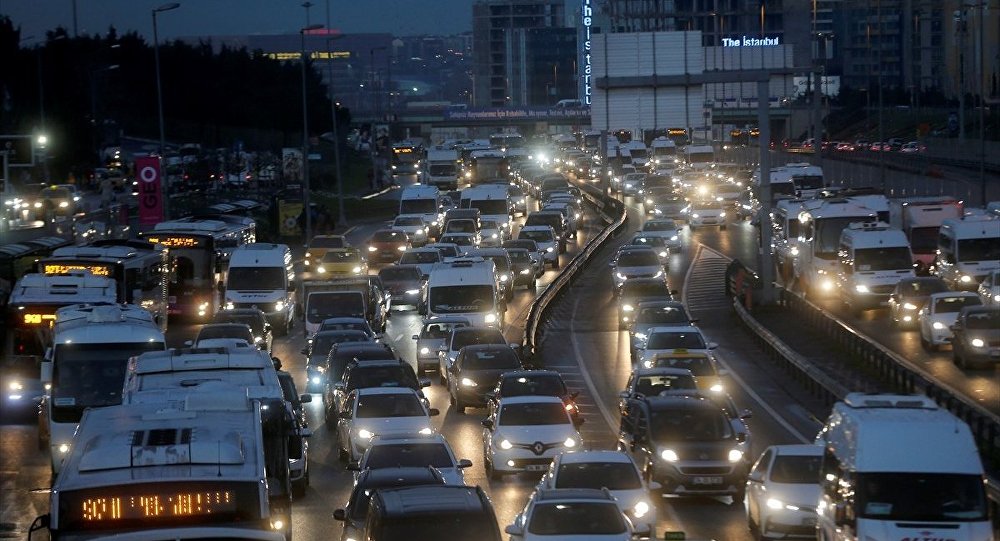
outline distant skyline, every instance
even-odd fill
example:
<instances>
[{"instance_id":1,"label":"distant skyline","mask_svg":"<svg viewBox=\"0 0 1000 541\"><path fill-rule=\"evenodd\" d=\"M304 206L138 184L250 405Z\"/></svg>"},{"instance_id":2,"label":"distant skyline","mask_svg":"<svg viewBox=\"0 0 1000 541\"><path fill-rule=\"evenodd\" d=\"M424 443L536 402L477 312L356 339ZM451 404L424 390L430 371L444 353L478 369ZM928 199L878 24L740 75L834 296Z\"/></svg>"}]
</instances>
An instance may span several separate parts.
<instances>
[{"instance_id":1,"label":"distant skyline","mask_svg":"<svg viewBox=\"0 0 1000 541\"><path fill-rule=\"evenodd\" d=\"M182 0L180 8L158 15L158 30L161 40L187 36L202 36L297 33L306 23L306 11L301 0ZM471 31L471 6L474 0L329 0L331 27L346 33L382 32L399 36L429 34L448 35ZM133 30L150 39L152 32L151 10L168 3L164 0L75 0L79 34L105 34L112 25L121 34ZM73 33L73 0L0 0L0 16L8 15L24 37L32 36L39 41L47 32L61 26ZM310 24L326 24L326 0L311 0L313 4L309 11Z\"/></svg>"}]
</instances>

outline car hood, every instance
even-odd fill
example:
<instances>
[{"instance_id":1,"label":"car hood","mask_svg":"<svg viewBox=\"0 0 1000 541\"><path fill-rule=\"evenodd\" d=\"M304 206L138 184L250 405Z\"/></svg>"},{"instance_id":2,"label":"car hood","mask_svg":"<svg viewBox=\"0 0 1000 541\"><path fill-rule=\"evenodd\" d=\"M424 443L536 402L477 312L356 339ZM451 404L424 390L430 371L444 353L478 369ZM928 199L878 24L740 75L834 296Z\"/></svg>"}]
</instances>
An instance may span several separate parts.
<instances>
[{"instance_id":1,"label":"car hood","mask_svg":"<svg viewBox=\"0 0 1000 541\"><path fill-rule=\"evenodd\" d=\"M784 503L814 510L821 496L821 487L817 484L796 484L780 483L769 481L766 486L768 495L772 498L777 499Z\"/></svg>"},{"instance_id":2,"label":"car hood","mask_svg":"<svg viewBox=\"0 0 1000 541\"><path fill-rule=\"evenodd\" d=\"M416 434L422 429L431 426L429 417L425 416L412 416L408 417L374 418L365 418L355 419L354 426L355 430L365 429L377 435L392 434Z\"/></svg>"},{"instance_id":3,"label":"car hood","mask_svg":"<svg viewBox=\"0 0 1000 541\"><path fill-rule=\"evenodd\" d=\"M507 439L513 443L530 444L539 441L543 443L559 443L570 437L579 439L579 435L571 423L555 425L502 425L497 429L494 439L499 440Z\"/></svg>"},{"instance_id":4,"label":"car hood","mask_svg":"<svg viewBox=\"0 0 1000 541\"><path fill-rule=\"evenodd\" d=\"M659 265L652 265L648 266L616 266L615 270L620 273L626 275L654 275L658 272L662 272L662 267Z\"/></svg>"}]
</instances>

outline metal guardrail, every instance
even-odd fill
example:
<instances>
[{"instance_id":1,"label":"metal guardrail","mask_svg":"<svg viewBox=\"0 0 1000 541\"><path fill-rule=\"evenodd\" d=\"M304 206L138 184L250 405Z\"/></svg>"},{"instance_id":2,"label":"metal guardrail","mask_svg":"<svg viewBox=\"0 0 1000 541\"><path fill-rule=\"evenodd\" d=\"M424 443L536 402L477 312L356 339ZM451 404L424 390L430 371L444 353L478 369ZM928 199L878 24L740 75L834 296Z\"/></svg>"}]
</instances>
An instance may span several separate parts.
<instances>
[{"instance_id":1,"label":"metal guardrail","mask_svg":"<svg viewBox=\"0 0 1000 541\"><path fill-rule=\"evenodd\" d=\"M582 191L583 195L594 207L608 225L583 248L559 274L556 279L549 283L532 304L526 319L522 350L529 357L534 357L536 348L541 336L541 323L545 319L552 302L561 294L565 287L573 281L595 252L603 246L605 242L623 230L627 223L627 214L623 203L616 199L607 196L592 186L584 185Z\"/></svg>"}]
</instances>

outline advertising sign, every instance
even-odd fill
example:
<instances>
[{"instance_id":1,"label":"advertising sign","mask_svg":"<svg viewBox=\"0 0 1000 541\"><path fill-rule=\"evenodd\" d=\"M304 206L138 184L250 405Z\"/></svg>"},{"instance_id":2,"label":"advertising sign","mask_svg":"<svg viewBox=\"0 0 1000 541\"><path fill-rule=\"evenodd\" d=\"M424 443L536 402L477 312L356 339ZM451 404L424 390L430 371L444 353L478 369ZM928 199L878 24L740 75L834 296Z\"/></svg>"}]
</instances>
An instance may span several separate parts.
<instances>
[{"instance_id":1,"label":"advertising sign","mask_svg":"<svg viewBox=\"0 0 1000 541\"><path fill-rule=\"evenodd\" d=\"M163 206L161 186L161 173L159 157L142 157L136 159L136 177L138 181L139 222L140 226L151 226L163 221Z\"/></svg>"},{"instance_id":2,"label":"advertising sign","mask_svg":"<svg viewBox=\"0 0 1000 541\"><path fill-rule=\"evenodd\" d=\"M299 225L299 218L302 213L304 206L302 201L290 200L279 200L278 208L279 218L279 236L292 237L302 236L302 231Z\"/></svg>"},{"instance_id":3,"label":"advertising sign","mask_svg":"<svg viewBox=\"0 0 1000 541\"><path fill-rule=\"evenodd\" d=\"M282 152L282 171L284 183L294 183L303 181L303 157L301 149L295 148L284 148Z\"/></svg>"}]
</instances>

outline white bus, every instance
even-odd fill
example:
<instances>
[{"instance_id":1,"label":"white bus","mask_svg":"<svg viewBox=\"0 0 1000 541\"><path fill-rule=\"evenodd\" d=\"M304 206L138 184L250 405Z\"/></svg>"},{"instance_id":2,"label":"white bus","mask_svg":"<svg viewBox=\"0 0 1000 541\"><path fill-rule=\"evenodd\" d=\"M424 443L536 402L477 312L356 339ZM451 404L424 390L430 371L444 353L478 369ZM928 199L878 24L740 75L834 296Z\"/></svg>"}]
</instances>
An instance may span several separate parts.
<instances>
[{"instance_id":1,"label":"white bus","mask_svg":"<svg viewBox=\"0 0 1000 541\"><path fill-rule=\"evenodd\" d=\"M166 331L168 320L168 282L170 278L169 254L167 249L142 240L105 240L82 246L70 246L57 249L50 256L39 260L37 271L49 275L61 275L80 270L99 276L114 278L118 288L117 302L141 306L150 312L161 330Z\"/></svg>"},{"instance_id":2,"label":"white bus","mask_svg":"<svg viewBox=\"0 0 1000 541\"><path fill-rule=\"evenodd\" d=\"M127 362L129 358L147 351L165 350L165 336L147 310L131 305L102 303L65 306L57 311L52 329L52 346L47 349L41 365L41 379L49 389L40 406L39 425L39 439L50 448L52 472L58 472L63 459L67 456L73 435L85 409L120 404Z\"/></svg>"},{"instance_id":3,"label":"white bus","mask_svg":"<svg viewBox=\"0 0 1000 541\"><path fill-rule=\"evenodd\" d=\"M36 519L28 535L47 527L52 540L78 540L156 532L155 539L182 539L191 536L191 529L199 530L198 538L245 538L237 532L246 529L253 539L256 532L291 532L285 519L270 506L262 435L261 404L222 384L211 392L191 392L184 400L173 403L133 404L86 410L64 469L55 479L50 496L50 513Z\"/></svg>"}]
</instances>

